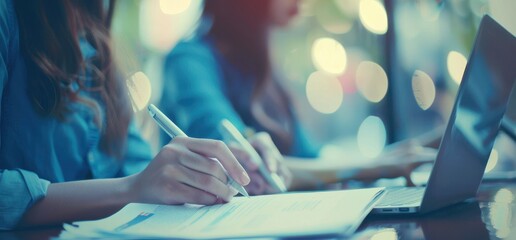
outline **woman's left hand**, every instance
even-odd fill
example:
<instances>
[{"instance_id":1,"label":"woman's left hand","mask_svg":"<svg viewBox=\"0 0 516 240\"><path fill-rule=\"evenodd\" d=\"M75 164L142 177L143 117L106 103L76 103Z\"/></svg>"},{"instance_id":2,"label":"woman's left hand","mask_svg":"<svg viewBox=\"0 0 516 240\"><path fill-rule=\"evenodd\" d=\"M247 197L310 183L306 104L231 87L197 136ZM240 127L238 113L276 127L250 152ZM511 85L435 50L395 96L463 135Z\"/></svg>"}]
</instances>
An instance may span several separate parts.
<instances>
[{"instance_id":1,"label":"woman's left hand","mask_svg":"<svg viewBox=\"0 0 516 240\"><path fill-rule=\"evenodd\" d=\"M290 185L292 180L292 176L286 165L284 163L283 157L273 142L269 134L265 132L259 132L248 139L248 140L262 158L260 160L262 164L265 164L270 172L278 174L282 179L287 189ZM244 188L252 195L256 195L277 193L280 191L269 185L259 171L259 165L253 161L250 154L249 154L239 146L229 144L229 146L232 152L247 171L251 179L251 183Z\"/></svg>"}]
</instances>

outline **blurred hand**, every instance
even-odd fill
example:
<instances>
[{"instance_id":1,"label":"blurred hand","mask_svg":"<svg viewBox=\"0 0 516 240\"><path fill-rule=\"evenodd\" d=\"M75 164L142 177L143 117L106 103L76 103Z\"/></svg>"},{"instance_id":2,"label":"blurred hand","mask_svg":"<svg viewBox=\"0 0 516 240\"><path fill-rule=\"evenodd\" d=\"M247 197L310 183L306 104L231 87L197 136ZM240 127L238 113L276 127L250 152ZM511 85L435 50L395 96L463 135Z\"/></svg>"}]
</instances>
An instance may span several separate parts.
<instances>
[{"instance_id":1,"label":"blurred hand","mask_svg":"<svg viewBox=\"0 0 516 240\"><path fill-rule=\"evenodd\" d=\"M423 147L413 141L408 140L396 144L389 147L379 156L374 161L375 166L366 170L371 179L405 177L408 186L414 186L414 185L410 177L413 170L424 164L432 163L435 161L437 154L437 150L432 148Z\"/></svg>"},{"instance_id":2,"label":"blurred hand","mask_svg":"<svg viewBox=\"0 0 516 240\"><path fill-rule=\"evenodd\" d=\"M288 189L292 180L292 176L286 165L283 162L283 157L273 142L269 134L265 132L261 132L248 139L250 143L256 150L260 156L262 161L267 167L271 173L277 173L283 180ZM251 157L247 152L237 145L230 145L230 149L247 171L251 179L250 184L246 186L246 190L252 195L256 195L277 193L277 190L269 185L260 173L258 169L259 165L252 161Z\"/></svg>"},{"instance_id":3,"label":"blurred hand","mask_svg":"<svg viewBox=\"0 0 516 240\"><path fill-rule=\"evenodd\" d=\"M214 140L198 139L183 137L176 137L170 143L163 147L146 169L139 173L128 177L129 187L134 195L133 200L137 202L165 204L182 204L187 203L209 205L229 202L237 192L226 184L228 180L222 166L236 181L244 186L248 184L250 180L248 175L228 148L223 142Z\"/></svg>"}]
</instances>

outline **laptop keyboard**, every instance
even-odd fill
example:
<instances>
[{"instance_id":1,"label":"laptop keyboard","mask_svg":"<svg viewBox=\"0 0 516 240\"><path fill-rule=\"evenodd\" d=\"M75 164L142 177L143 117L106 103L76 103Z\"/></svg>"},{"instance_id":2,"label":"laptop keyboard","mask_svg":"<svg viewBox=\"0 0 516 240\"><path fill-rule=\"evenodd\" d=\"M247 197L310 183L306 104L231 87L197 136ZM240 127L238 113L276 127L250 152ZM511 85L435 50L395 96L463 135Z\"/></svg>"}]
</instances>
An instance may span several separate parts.
<instances>
[{"instance_id":1,"label":"laptop keyboard","mask_svg":"<svg viewBox=\"0 0 516 240\"><path fill-rule=\"evenodd\" d=\"M375 207L388 207L401 206L416 205L420 203L424 194L425 187L402 187L398 188L387 188L385 195Z\"/></svg>"}]
</instances>

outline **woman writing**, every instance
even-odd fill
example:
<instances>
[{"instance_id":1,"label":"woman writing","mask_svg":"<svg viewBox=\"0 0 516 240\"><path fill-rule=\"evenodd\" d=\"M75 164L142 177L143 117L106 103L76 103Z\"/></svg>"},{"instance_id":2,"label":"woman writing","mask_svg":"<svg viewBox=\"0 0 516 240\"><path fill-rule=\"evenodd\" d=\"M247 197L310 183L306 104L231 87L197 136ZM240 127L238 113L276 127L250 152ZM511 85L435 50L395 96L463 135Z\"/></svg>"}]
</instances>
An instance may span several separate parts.
<instances>
[{"instance_id":1,"label":"woman writing","mask_svg":"<svg viewBox=\"0 0 516 240\"><path fill-rule=\"evenodd\" d=\"M202 204L212 204L230 201L235 192L227 186L226 176L221 165L207 157L217 158L233 178L243 185L249 184L249 177L226 146L219 141L177 137L168 144L152 159L148 145L141 138L132 122L132 111L125 82L113 61L109 29L115 1L89 0L75 1L7 0L0 2L0 97L1 101L0 118L0 229L9 229L19 226L51 225L69 221L92 219L108 216L130 202L173 204L193 203Z\"/></svg>"},{"instance_id":2,"label":"woman writing","mask_svg":"<svg viewBox=\"0 0 516 240\"><path fill-rule=\"evenodd\" d=\"M201 22L195 36L189 40L179 43L167 57L164 73L164 86L161 107L168 116L173 118L190 136L221 139L217 126L222 119L227 118L243 133L248 126L260 133L249 139L272 171L277 171L288 180L290 178L286 164L295 172L299 165L304 169L317 168L318 161L305 161L318 158L318 149L313 147L295 116L290 99L272 70L269 53L269 35L274 28L285 27L298 12L298 0L275 1L267 0L211 0L205 2ZM404 163L399 162L378 166L353 166L347 163L334 170L347 170L349 178L369 180L385 177L409 176L412 169L427 161ZM239 159L249 171L253 180L249 186L248 191L255 194L267 193L271 191L255 173L255 168L245 160ZM295 174L294 183L299 186L300 174ZM316 179L316 181L335 181L336 177L325 179ZM405 153L396 152L392 157L402 157ZM288 156L283 162L281 155ZM345 155L338 158L345 159Z\"/></svg>"}]
</instances>

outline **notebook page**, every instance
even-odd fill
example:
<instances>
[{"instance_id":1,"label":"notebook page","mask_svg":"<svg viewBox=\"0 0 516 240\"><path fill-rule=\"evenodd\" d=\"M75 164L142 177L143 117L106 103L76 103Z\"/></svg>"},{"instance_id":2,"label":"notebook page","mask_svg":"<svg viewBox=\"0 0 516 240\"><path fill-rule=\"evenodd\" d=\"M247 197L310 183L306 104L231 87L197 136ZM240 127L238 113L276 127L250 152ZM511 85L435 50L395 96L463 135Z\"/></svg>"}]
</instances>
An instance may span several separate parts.
<instances>
[{"instance_id":1,"label":"notebook page","mask_svg":"<svg viewBox=\"0 0 516 240\"><path fill-rule=\"evenodd\" d=\"M195 238L247 237L274 236L302 236L335 233L346 235L353 233L372 206L372 201L382 188L320 192L296 193L262 196L256 196L249 198L237 197L227 204L211 206L203 206L191 205L175 206L144 204L130 204L112 216L102 220L74 223L81 228L95 230L105 233L132 236Z\"/></svg>"}]
</instances>

